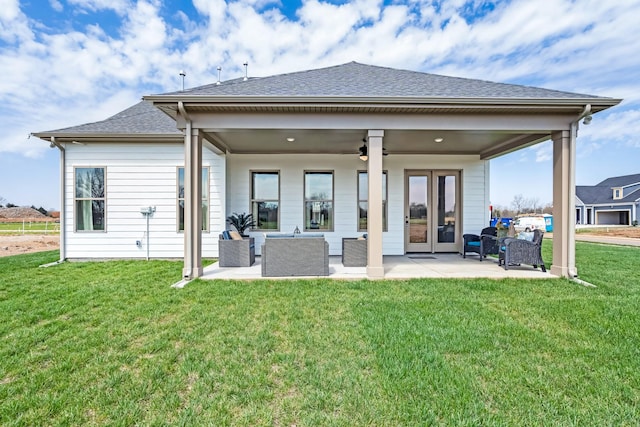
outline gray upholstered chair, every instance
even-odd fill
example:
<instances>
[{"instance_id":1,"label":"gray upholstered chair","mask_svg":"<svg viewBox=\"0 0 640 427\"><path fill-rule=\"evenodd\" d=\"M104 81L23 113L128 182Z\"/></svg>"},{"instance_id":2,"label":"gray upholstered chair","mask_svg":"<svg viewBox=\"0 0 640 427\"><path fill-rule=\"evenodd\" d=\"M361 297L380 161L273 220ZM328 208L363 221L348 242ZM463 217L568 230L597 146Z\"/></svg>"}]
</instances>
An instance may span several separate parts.
<instances>
[{"instance_id":1,"label":"gray upholstered chair","mask_svg":"<svg viewBox=\"0 0 640 427\"><path fill-rule=\"evenodd\" d=\"M541 230L537 229L533 231L533 237L532 241L527 240L520 238L511 238L501 239L499 246L499 265L503 265L506 271L510 265L515 265L525 264L532 265L535 269L539 265L542 271L546 273L546 268L541 254L541 250L544 233Z\"/></svg>"},{"instance_id":2,"label":"gray upholstered chair","mask_svg":"<svg viewBox=\"0 0 640 427\"><path fill-rule=\"evenodd\" d=\"M362 267L367 265L367 239L351 238L342 238L342 262L345 267Z\"/></svg>"},{"instance_id":3,"label":"gray upholstered chair","mask_svg":"<svg viewBox=\"0 0 640 427\"><path fill-rule=\"evenodd\" d=\"M219 267L250 267L255 261L255 244L253 236L240 240L224 239L222 234L220 234L218 243L219 247Z\"/></svg>"},{"instance_id":4,"label":"gray upholstered chair","mask_svg":"<svg viewBox=\"0 0 640 427\"><path fill-rule=\"evenodd\" d=\"M497 237L497 231L496 227L486 227L481 231L480 235L472 234L463 234L463 258L466 258L466 253L471 252L478 253L481 261L489 254L498 254L499 247Z\"/></svg>"}]
</instances>

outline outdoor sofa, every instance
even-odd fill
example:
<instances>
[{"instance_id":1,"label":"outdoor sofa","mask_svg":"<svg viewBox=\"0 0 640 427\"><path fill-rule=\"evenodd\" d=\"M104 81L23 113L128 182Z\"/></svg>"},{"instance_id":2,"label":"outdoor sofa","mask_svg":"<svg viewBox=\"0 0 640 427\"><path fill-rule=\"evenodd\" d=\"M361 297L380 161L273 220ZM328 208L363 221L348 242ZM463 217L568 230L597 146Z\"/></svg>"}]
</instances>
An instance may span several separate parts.
<instances>
[{"instance_id":1,"label":"outdoor sofa","mask_svg":"<svg viewBox=\"0 0 640 427\"><path fill-rule=\"evenodd\" d=\"M300 233L298 234L266 234L264 243L261 248L261 268L263 277L310 276L329 276L329 246L322 233Z\"/></svg>"}]
</instances>

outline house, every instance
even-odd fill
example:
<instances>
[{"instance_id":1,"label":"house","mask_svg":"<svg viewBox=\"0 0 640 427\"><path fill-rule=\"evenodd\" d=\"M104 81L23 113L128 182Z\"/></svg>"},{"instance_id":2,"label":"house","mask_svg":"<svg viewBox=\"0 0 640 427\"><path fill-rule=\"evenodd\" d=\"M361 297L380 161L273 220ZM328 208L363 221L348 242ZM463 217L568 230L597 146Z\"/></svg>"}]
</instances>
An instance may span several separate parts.
<instances>
[{"instance_id":1,"label":"house","mask_svg":"<svg viewBox=\"0 0 640 427\"><path fill-rule=\"evenodd\" d=\"M576 224L613 225L628 225L637 224L640 207L640 174L629 175L609 178L593 186L576 186Z\"/></svg>"},{"instance_id":2,"label":"house","mask_svg":"<svg viewBox=\"0 0 640 427\"><path fill-rule=\"evenodd\" d=\"M143 101L104 121L34 134L60 150L62 210L61 258L184 258L183 276L190 279L202 275L202 257L216 257L218 233L227 227L224 219L233 212L252 212L259 221L252 232L258 251L265 232L323 231L332 255L340 255L342 238L368 234L367 275L372 278L384 277L383 255L400 255L412 252L460 252L463 233L476 233L489 223L489 159L550 139L554 140L554 255L551 273L561 276L575 275L574 237L574 167L578 121L617 104L622 100L517 85L443 76L351 62L337 66L258 78L240 78L176 92L145 96Z\"/></svg>"}]
</instances>

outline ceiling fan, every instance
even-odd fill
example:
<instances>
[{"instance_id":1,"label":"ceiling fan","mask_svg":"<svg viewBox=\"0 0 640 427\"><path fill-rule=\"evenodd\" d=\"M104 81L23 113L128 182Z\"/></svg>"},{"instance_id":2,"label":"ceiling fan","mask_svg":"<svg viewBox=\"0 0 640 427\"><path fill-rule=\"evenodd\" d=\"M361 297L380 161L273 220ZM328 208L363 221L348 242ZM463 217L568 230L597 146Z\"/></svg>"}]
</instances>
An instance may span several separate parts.
<instances>
[{"instance_id":1,"label":"ceiling fan","mask_svg":"<svg viewBox=\"0 0 640 427\"><path fill-rule=\"evenodd\" d=\"M361 140L363 141L363 145L359 148L359 158L363 161L367 161L368 159L368 148L366 144L367 140L368 139L364 138ZM383 152L383 156L387 156L389 154L387 153L386 152L386 148L382 147Z\"/></svg>"}]
</instances>

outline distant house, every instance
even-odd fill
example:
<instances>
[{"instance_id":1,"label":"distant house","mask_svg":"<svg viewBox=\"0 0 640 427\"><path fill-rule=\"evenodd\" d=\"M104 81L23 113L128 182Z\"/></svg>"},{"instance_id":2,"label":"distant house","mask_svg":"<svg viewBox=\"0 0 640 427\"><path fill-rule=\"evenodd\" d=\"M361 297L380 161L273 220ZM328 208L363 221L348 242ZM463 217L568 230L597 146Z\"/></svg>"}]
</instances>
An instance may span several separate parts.
<instances>
[{"instance_id":1,"label":"distant house","mask_svg":"<svg viewBox=\"0 0 640 427\"><path fill-rule=\"evenodd\" d=\"M571 159L575 157L577 128L581 120L620 103L619 99L373 66L353 62L336 66L264 77L244 77L170 93L145 96L143 101L105 120L33 134L60 150L61 174L61 259L144 258L184 258L183 276L190 278L202 276L202 257L218 257L218 235L227 227L226 218L234 212L252 212L257 222L249 234L254 237L257 256L266 233L323 232L331 255L341 255L342 239L367 233L368 277L384 277L383 256L420 252L460 252L463 233L478 233L490 221L490 159L551 139L554 159L554 245L552 273L561 276L574 276L574 185Z\"/></svg>"},{"instance_id":2,"label":"distant house","mask_svg":"<svg viewBox=\"0 0 640 427\"><path fill-rule=\"evenodd\" d=\"M576 186L576 224L607 225L631 225L634 221L638 221L638 211L640 207L640 174L629 175L609 178L593 186Z\"/></svg>"}]
</instances>

